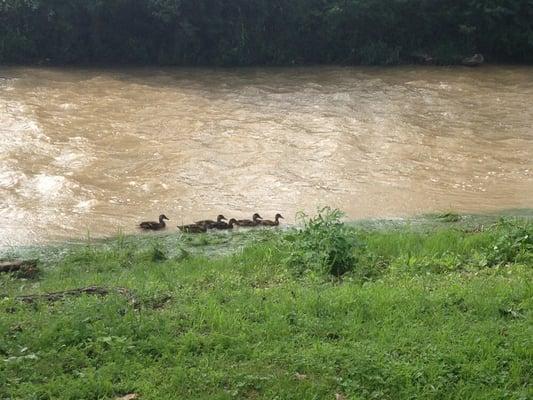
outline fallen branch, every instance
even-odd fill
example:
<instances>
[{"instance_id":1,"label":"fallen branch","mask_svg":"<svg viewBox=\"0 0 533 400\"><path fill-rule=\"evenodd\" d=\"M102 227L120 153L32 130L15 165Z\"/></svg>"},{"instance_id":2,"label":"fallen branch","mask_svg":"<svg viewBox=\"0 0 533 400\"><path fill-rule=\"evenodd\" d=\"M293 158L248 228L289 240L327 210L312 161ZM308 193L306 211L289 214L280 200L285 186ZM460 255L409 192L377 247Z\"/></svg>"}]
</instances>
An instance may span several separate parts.
<instances>
[{"instance_id":1,"label":"fallen branch","mask_svg":"<svg viewBox=\"0 0 533 400\"><path fill-rule=\"evenodd\" d=\"M70 290L55 292L40 294L16 296L15 299L27 303L33 303L39 300L43 300L51 302L62 300L68 297L77 297L83 295L94 295L105 296L114 293L116 293L124 296L135 306L139 304L134 295L126 288L113 288L109 289L104 287L90 286L91 287L79 288Z\"/></svg>"},{"instance_id":2,"label":"fallen branch","mask_svg":"<svg viewBox=\"0 0 533 400\"><path fill-rule=\"evenodd\" d=\"M33 278L38 274L39 270L37 266L37 261L33 260L17 260L15 261L4 261L0 262L0 273L16 273L17 277L28 278Z\"/></svg>"},{"instance_id":3,"label":"fallen branch","mask_svg":"<svg viewBox=\"0 0 533 400\"><path fill-rule=\"evenodd\" d=\"M150 299L140 301L133 292L126 288L120 287L110 288L95 286L88 286L90 287L79 288L63 291L38 294L16 296L12 299L29 304L33 304L39 301L45 301L52 302L64 300L69 297L78 297L82 295L87 295L106 296L112 294L118 294L124 296L133 307L133 308L138 309L142 306L156 310L164 307L172 298L172 296L167 294ZM7 298L7 295L0 295L0 298Z\"/></svg>"}]
</instances>

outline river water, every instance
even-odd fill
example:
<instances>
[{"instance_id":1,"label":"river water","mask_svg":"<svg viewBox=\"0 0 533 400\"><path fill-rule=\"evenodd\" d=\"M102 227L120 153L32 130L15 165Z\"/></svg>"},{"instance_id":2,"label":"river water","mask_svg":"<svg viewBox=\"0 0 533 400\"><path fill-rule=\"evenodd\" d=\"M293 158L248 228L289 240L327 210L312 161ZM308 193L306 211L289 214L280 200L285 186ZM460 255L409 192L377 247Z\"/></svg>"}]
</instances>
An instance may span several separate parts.
<instances>
[{"instance_id":1,"label":"river water","mask_svg":"<svg viewBox=\"0 0 533 400\"><path fill-rule=\"evenodd\" d=\"M533 207L533 67L498 66L474 69L410 67L386 68L348 68L334 67L231 69L110 69L0 68L0 245L5 246L135 231L136 222L164 213L171 218L171 226L223 213L227 216L249 217L256 210L268 218L280 211L290 224L298 210L313 212L319 204L342 208L349 218L398 217L437 211L490 212L506 209Z\"/></svg>"}]
</instances>

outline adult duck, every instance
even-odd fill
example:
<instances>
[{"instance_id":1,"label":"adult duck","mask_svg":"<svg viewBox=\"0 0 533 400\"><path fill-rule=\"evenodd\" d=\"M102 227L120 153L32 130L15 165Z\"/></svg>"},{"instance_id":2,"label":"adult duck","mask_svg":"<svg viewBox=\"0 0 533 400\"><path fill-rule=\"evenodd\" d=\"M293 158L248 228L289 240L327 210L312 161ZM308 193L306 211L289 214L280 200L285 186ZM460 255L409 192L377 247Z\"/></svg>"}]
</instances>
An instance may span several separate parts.
<instances>
[{"instance_id":1,"label":"adult duck","mask_svg":"<svg viewBox=\"0 0 533 400\"><path fill-rule=\"evenodd\" d=\"M204 226L209 229L214 225L221 222L227 219L222 215L221 214L217 216L217 220L216 221L212 220L204 220L196 221L195 224L197 225Z\"/></svg>"},{"instance_id":2,"label":"adult duck","mask_svg":"<svg viewBox=\"0 0 533 400\"><path fill-rule=\"evenodd\" d=\"M283 219L285 218L280 214L279 213L275 215L275 219L274 221L270 220L262 220L260 221L260 225L264 226L275 227L273 226L278 226L280 222L279 221L280 218Z\"/></svg>"},{"instance_id":3,"label":"adult duck","mask_svg":"<svg viewBox=\"0 0 533 400\"><path fill-rule=\"evenodd\" d=\"M217 222L211 225L209 228L210 229L224 230L233 229L234 225L237 221L236 219L232 218L227 223L223 221Z\"/></svg>"},{"instance_id":4,"label":"adult duck","mask_svg":"<svg viewBox=\"0 0 533 400\"><path fill-rule=\"evenodd\" d=\"M207 228L205 226L196 224L190 224L188 225L177 225L178 229L185 233L203 233L207 232Z\"/></svg>"},{"instance_id":5,"label":"adult duck","mask_svg":"<svg viewBox=\"0 0 533 400\"><path fill-rule=\"evenodd\" d=\"M252 218L252 220L246 219L240 220L236 220L235 224L238 226L245 227L254 227L259 225L260 221L263 218L257 213L255 213Z\"/></svg>"},{"instance_id":6,"label":"adult duck","mask_svg":"<svg viewBox=\"0 0 533 400\"><path fill-rule=\"evenodd\" d=\"M142 222L139 224L139 228L145 230L160 230L165 228L166 224L164 220L170 220L163 214L162 213L159 217L159 222L152 221L148 221Z\"/></svg>"}]
</instances>

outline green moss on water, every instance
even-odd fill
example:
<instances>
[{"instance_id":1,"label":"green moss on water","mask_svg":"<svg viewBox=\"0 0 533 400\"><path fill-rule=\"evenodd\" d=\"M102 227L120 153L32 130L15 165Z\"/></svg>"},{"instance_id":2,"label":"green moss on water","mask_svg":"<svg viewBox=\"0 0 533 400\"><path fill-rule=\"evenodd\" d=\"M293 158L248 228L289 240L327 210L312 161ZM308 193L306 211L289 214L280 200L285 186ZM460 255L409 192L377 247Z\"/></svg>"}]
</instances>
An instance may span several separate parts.
<instances>
[{"instance_id":1,"label":"green moss on water","mask_svg":"<svg viewBox=\"0 0 533 400\"><path fill-rule=\"evenodd\" d=\"M124 236L110 240L31 250L41 258L42 273L38 280L22 280L3 275L0 280L0 352L0 398L41 399L108 399L134 392L144 399L334 399L337 393L349 399L524 399L530 397L533 325L531 309L533 268L532 223L526 218L504 219L484 217L482 221L463 215L459 221L436 222L430 218L399 222L361 222L335 233L357 238L350 269L339 278L318 267L295 271L291 261L300 260L294 240L307 240L305 235L285 230L241 232L228 234ZM135 305L123 294L73 297L52 303L25 304L14 299L17 295L73 289L92 285L129 288L139 302ZM329 241L331 247L345 242Z\"/></svg>"}]
</instances>

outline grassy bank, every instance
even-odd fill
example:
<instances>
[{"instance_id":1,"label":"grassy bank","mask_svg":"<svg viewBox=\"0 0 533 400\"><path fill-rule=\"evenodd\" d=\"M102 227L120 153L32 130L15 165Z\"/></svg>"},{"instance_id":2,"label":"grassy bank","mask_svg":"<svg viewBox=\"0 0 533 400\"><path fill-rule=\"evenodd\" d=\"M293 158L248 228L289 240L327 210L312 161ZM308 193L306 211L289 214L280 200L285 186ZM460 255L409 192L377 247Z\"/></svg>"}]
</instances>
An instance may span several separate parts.
<instances>
[{"instance_id":1,"label":"grassy bank","mask_svg":"<svg viewBox=\"0 0 533 400\"><path fill-rule=\"evenodd\" d=\"M184 236L129 237L46 250L40 254L42 273L33 281L5 275L0 277L0 350L0 399L107 399L136 393L141 399L336 399L496 399L525 399L531 397L532 343L533 226L527 219L516 219L479 224L465 224L465 219L452 214L438 216L425 224L339 224L334 212L308 221L302 230ZM56 301L40 300L24 302L16 296L94 286L120 289L105 296L70 296Z\"/></svg>"}]
</instances>

